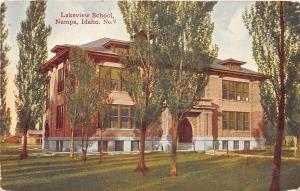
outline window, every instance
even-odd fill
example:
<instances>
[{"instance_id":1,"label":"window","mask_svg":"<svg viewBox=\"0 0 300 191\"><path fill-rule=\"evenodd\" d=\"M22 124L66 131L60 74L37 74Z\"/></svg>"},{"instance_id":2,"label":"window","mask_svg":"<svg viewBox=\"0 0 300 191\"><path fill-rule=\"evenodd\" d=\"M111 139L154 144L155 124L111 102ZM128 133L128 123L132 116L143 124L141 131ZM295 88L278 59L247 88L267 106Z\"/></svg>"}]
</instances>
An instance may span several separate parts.
<instances>
[{"instance_id":1,"label":"window","mask_svg":"<svg viewBox=\"0 0 300 191\"><path fill-rule=\"evenodd\" d=\"M229 120L228 114L230 113L226 112L222 112L222 117L223 125L223 129L228 129L229 123L228 118Z\"/></svg>"},{"instance_id":2,"label":"window","mask_svg":"<svg viewBox=\"0 0 300 191\"><path fill-rule=\"evenodd\" d=\"M249 99L249 84L247 83L243 83L243 89L242 100L244 101L248 101Z\"/></svg>"},{"instance_id":3,"label":"window","mask_svg":"<svg viewBox=\"0 0 300 191\"><path fill-rule=\"evenodd\" d=\"M234 141L234 150L239 150L239 141Z\"/></svg>"},{"instance_id":4,"label":"window","mask_svg":"<svg viewBox=\"0 0 300 191\"><path fill-rule=\"evenodd\" d=\"M111 90L120 90L120 86L119 88L120 82L120 76L119 71L120 73L119 69L115 68L111 68Z\"/></svg>"},{"instance_id":5,"label":"window","mask_svg":"<svg viewBox=\"0 0 300 191\"><path fill-rule=\"evenodd\" d=\"M64 69L62 68L58 70L58 90L57 88L58 92L60 92L64 90Z\"/></svg>"},{"instance_id":6,"label":"window","mask_svg":"<svg viewBox=\"0 0 300 191\"><path fill-rule=\"evenodd\" d=\"M229 97L228 92L229 90L228 83L229 85L228 81L223 80L222 83L222 98L224 99L228 99Z\"/></svg>"},{"instance_id":7,"label":"window","mask_svg":"<svg viewBox=\"0 0 300 191\"><path fill-rule=\"evenodd\" d=\"M63 141L56 141L56 152L62 152L63 150Z\"/></svg>"},{"instance_id":8,"label":"window","mask_svg":"<svg viewBox=\"0 0 300 191\"><path fill-rule=\"evenodd\" d=\"M227 99L241 101L248 101L249 99L249 84L245 82L240 82L223 80L222 83L222 97L223 99Z\"/></svg>"},{"instance_id":9,"label":"window","mask_svg":"<svg viewBox=\"0 0 300 191\"><path fill-rule=\"evenodd\" d=\"M213 142L213 149L215 150L219 150L219 141L215 140Z\"/></svg>"},{"instance_id":10,"label":"window","mask_svg":"<svg viewBox=\"0 0 300 191\"><path fill-rule=\"evenodd\" d=\"M229 112L229 129L235 129L235 113L233 112Z\"/></svg>"},{"instance_id":11,"label":"window","mask_svg":"<svg viewBox=\"0 0 300 191\"><path fill-rule=\"evenodd\" d=\"M112 107L111 105L110 123L110 128L136 128L136 111L133 106L119 105L113 105Z\"/></svg>"},{"instance_id":12,"label":"window","mask_svg":"<svg viewBox=\"0 0 300 191\"><path fill-rule=\"evenodd\" d=\"M244 141L244 150L250 150L250 141Z\"/></svg>"},{"instance_id":13,"label":"window","mask_svg":"<svg viewBox=\"0 0 300 191\"><path fill-rule=\"evenodd\" d=\"M131 151L138 151L139 149L139 141L131 141Z\"/></svg>"},{"instance_id":14,"label":"window","mask_svg":"<svg viewBox=\"0 0 300 191\"><path fill-rule=\"evenodd\" d=\"M243 83L238 82L237 85L237 98L238 102L240 100L242 100L243 94Z\"/></svg>"},{"instance_id":15,"label":"window","mask_svg":"<svg viewBox=\"0 0 300 191\"><path fill-rule=\"evenodd\" d=\"M111 109L110 125L111 128L118 128L118 106L112 106Z\"/></svg>"},{"instance_id":16,"label":"window","mask_svg":"<svg viewBox=\"0 0 300 191\"><path fill-rule=\"evenodd\" d=\"M115 151L124 151L124 141L115 141Z\"/></svg>"},{"instance_id":17,"label":"window","mask_svg":"<svg viewBox=\"0 0 300 191\"><path fill-rule=\"evenodd\" d=\"M236 115L236 126L237 130L243 130L243 122L242 124L243 120L243 113L241 112L237 112Z\"/></svg>"},{"instance_id":18,"label":"window","mask_svg":"<svg viewBox=\"0 0 300 191\"><path fill-rule=\"evenodd\" d=\"M222 141L222 148L223 150L227 150L228 148L228 141Z\"/></svg>"},{"instance_id":19,"label":"window","mask_svg":"<svg viewBox=\"0 0 300 191\"><path fill-rule=\"evenodd\" d=\"M241 131L248 131L249 129L249 117L248 119L249 113L247 112L239 112L227 111L223 111L222 114L222 123L223 129L233 129Z\"/></svg>"},{"instance_id":20,"label":"window","mask_svg":"<svg viewBox=\"0 0 300 191\"><path fill-rule=\"evenodd\" d=\"M235 94L235 82L231 81L229 81L229 99L232 100L236 99Z\"/></svg>"},{"instance_id":21,"label":"window","mask_svg":"<svg viewBox=\"0 0 300 191\"><path fill-rule=\"evenodd\" d=\"M121 106L121 128L129 128L129 106Z\"/></svg>"},{"instance_id":22,"label":"window","mask_svg":"<svg viewBox=\"0 0 300 191\"><path fill-rule=\"evenodd\" d=\"M108 145L108 141L106 140L102 140L103 146L103 152L107 152ZM98 152L102 151L101 150L101 142L99 139L98 144Z\"/></svg>"},{"instance_id":23,"label":"window","mask_svg":"<svg viewBox=\"0 0 300 191\"><path fill-rule=\"evenodd\" d=\"M59 105L57 106L56 121L56 128L58 129L62 129L63 127L63 105Z\"/></svg>"},{"instance_id":24,"label":"window","mask_svg":"<svg viewBox=\"0 0 300 191\"><path fill-rule=\"evenodd\" d=\"M100 86L103 85L104 79L107 80L111 81L110 82L109 86L111 90L121 90L121 85L122 87L121 80L120 69L118 68L103 66L99 66L99 70L100 70L99 74L100 80Z\"/></svg>"},{"instance_id":25,"label":"window","mask_svg":"<svg viewBox=\"0 0 300 191\"><path fill-rule=\"evenodd\" d=\"M59 141L56 141L56 152L59 152L59 147L60 149L59 145Z\"/></svg>"},{"instance_id":26,"label":"window","mask_svg":"<svg viewBox=\"0 0 300 191\"><path fill-rule=\"evenodd\" d=\"M240 70L240 66L239 65L231 64L227 66L229 67L228 68L231 70L239 71Z\"/></svg>"},{"instance_id":27,"label":"window","mask_svg":"<svg viewBox=\"0 0 300 191\"><path fill-rule=\"evenodd\" d=\"M249 130L249 121L248 117L249 113L244 113L243 124L243 130Z\"/></svg>"}]
</instances>

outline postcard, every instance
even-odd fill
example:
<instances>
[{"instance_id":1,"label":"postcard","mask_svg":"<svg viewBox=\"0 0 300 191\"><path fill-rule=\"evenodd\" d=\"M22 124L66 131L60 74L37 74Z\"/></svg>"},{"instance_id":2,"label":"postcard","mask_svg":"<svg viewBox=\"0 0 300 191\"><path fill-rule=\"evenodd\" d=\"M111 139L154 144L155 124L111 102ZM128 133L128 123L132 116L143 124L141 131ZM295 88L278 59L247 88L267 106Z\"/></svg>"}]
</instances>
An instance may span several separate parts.
<instances>
[{"instance_id":1,"label":"postcard","mask_svg":"<svg viewBox=\"0 0 300 191\"><path fill-rule=\"evenodd\" d=\"M105 1L1 1L0 36L1 46L0 115L0 145L1 155L0 190L23 191L85 191L102 190L113 191L164 190L169 191L268 190L272 191L287 190L300 191L300 75L300 3L296 1Z\"/></svg>"}]
</instances>

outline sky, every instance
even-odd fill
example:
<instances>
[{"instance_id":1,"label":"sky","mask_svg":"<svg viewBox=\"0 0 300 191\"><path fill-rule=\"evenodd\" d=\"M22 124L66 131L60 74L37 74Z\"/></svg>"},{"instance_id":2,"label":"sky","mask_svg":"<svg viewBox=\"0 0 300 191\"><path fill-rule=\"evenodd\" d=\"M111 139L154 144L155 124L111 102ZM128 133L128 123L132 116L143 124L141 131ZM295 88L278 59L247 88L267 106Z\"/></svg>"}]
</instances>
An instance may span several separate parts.
<instances>
[{"instance_id":1,"label":"sky","mask_svg":"<svg viewBox=\"0 0 300 191\"><path fill-rule=\"evenodd\" d=\"M49 50L57 44L72 44L77 45L85 43L105 37L123 40L130 40L120 11L116 1L54 1L48 0L46 12L46 24L49 24L52 28L51 34L48 38L48 48L49 52L48 57L54 56ZM257 71L257 67L252 57L251 48L251 40L242 20L242 14L246 7L250 7L254 2L241 1L239 2L231 1L223 1L216 4L211 16L215 26L213 37L213 42L219 46L218 58L223 59L232 58L247 62L243 67ZM6 1L7 8L5 21L9 32L7 42L11 48L9 55L10 64L8 67L8 82L7 99L8 105L12 110L12 126L10 132L14 135L17 116L15 110L15 96L18 92L14 83L16 72L16 65L18 61L18 48L16 38L17 34L20 30L20 22L26 18L26 9L30 2L22 1ZM107 13L112 13L115 19L114 24L104 25L85 25L81 24L75 25L57 24L55 19L66 19L61 17L62 11L63 14L72 13Z\"/></svg>"}]
</instances>

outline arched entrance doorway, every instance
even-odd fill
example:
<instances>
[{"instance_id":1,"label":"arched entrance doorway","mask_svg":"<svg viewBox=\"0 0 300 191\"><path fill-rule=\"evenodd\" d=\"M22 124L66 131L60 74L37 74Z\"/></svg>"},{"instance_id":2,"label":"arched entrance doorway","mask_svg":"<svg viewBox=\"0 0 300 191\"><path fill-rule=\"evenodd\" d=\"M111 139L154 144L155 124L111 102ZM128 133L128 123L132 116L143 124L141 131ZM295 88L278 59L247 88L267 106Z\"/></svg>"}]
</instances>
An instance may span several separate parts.
<instances>
[{"instance_id":1,"label":"arched entrance doorway","mask_svg":"<svg viewBox=\"0 0 300 191\"><path fill-rule=\"evenodd\" d=\"M185 119L180 122L178 129L178 137L179 143L191 143L192 141L192 127L190 123L186 117Z\"/></svg>"}]
</instances>

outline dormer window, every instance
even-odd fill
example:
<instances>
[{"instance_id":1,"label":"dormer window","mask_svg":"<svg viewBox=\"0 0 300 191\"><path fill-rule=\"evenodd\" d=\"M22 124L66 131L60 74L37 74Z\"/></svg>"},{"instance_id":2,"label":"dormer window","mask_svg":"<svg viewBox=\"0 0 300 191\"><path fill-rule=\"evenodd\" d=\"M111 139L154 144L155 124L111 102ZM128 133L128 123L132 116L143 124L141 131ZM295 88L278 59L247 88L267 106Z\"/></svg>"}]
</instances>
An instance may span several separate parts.
<instances>
[{"instance_id":1,"label":"dormer window","mask_svg":"<svg viewBox=\"0 0 300 191\"><path fill-rule=\"evenodd\" d=\"M240 71L241 67L241 65L245 64L246 62L241 61L230 58L219 62L219 64L220 64L226 67L230 70L236 71Z\"/></svg>"},{"instance_id":2,"label":"dormer window","mask_svg":"<svg viewBox=\"0 0 300 191\"><path fill-rule=\"evenodd\" d=\"M238 65L232 64L228 64L227 66L230 70L239 71L240 71L240 66Z\"/></svg>"},{"instance_id":3,"label":"dormer window","mask_svg":"<svg viewBox=\"0 0 300 191\"><path fill-rule=\"evenodd\" d=\"M111 40L107 42L103 45L103 46L108 49L109 49L114 53L122 55L123 54L128 54L129 44L129 42L127 41L121 41Z\"/></svg>"}]
</instances>

